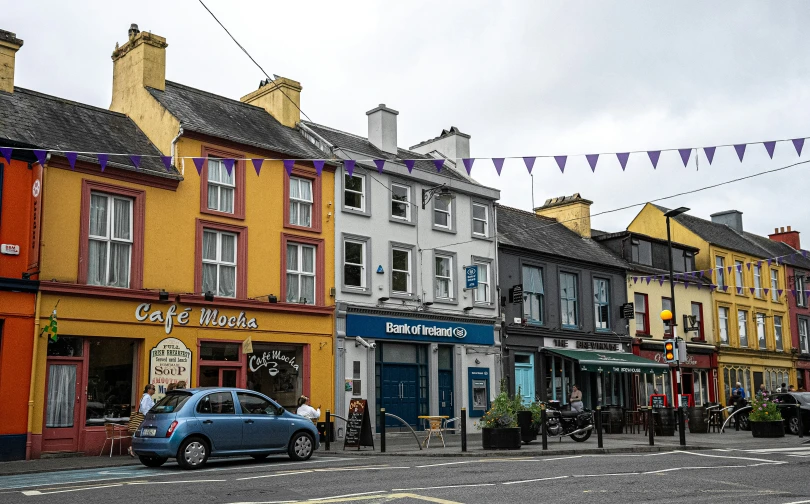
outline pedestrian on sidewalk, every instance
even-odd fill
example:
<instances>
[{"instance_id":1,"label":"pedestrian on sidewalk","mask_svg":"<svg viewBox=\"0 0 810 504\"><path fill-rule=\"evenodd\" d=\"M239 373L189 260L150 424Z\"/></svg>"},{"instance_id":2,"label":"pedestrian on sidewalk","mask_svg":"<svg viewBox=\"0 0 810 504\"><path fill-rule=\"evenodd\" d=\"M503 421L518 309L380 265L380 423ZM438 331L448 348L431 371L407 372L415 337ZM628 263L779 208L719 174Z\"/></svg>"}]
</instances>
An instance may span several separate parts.
<instances>
[{"instance_id":1,"label":"pedestrian on sidewalk","mask_svg":"<svg viewBox=\"0 0 810 504\"><path fill-rule=\"evenodd\" d=\"M310 403L310 398L302 395L298 401L297 415L310 419L314 423L321 417L320 407L317 409L313 408Z\"/></svg>"},{"instance_id":2,"label":"pedestrian on sidewalk","mask_svg":"<svg viewBox=\"0 0 810 504\"><path fill-rule=\"evenodd\" d=\"M186 382L184 381L178 381L176 385L175 390L182 389L186 388Z\"/></svg>"},{"instance_id":3,"label":"pedestrian on sidewalk","mask_svg":"<svg viewBox=\"0 0 810 504\"><path fill-rule=\"evenodd\" d=\"M156 404L152 398L156 390L154 384L147 384L144 389L144 393L138 406L138 408L131 416L128 426L128 431L134 436L144 419L147 412ZM128 452L131 457L135 456L130 445Z\"/></svg>"},{"instance_id":4,"label":"pedestrian on sidewalk","mask_svg":"<svg viewBox=\"0 0 810 504\"><path fill-rule=\"evenodd\" d=\"M580 412L583 410L582 393L576 385L572 385L572 391L570 395L570 403L571 411Z\"/></svg>"}]
</instances>

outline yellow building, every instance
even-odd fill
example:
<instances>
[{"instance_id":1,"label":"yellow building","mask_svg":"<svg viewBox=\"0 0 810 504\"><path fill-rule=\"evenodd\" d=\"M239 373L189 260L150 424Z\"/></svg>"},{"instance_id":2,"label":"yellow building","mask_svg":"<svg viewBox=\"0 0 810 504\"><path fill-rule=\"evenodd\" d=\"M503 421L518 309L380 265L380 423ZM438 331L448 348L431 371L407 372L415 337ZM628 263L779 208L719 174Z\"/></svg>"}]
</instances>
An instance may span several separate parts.
<instances>
[{"instance_id":1,"label":"yellow building","mask_svg":"<svg viewBox=\"0 0 810 504\"><path fill-rule=\"evenodd\" d=\"M279 161L323 157L295 128L297 108L278 94L283 91L296 102L302 86L284 78L237 101L165 81L165 39L133 28L127 41L113 52L114 74L112 112L92 108L94 116L77 124L119 140L96 144L76 141L75 150L142 155L141 159L112 155L103 169L97 156L80 156L73 171L65 159L54 155L45 170L43 193L40 320L44 326L58 303L58 340L53 344L40 337L37 350L32 423L32 453L63 451L97 454L104 440L104 423L125 422L139 401L147 383L156 384L159 397L170 384L185 381L187 386L239 386L262 392L292 410L301 394L311 397L314 407L333 408L334 370L333 326L334 230L333 220L334 164L317 171L311 162ZM74 125L90 107L75 104L64 123Z\"/></svg>"},{"instance_id":2,"label":"yellow building","mask_svg":"<svg viewBox=\"0 0 810 504\"><path fill-rule=\"evenodd\" d=\"M736 383L741 383L748 398L763 385L772 392L783 383L795 383L795 373L791 348L791 336L786 293L786 269L775 261L767 261L772 257L766 249L757 244L757 236L743 231L741 211L714 213L710 222L684 213L671 220L672 240L698 248L701 252L696 257L696 270L711 271L711 280L716 287L712 294L711 316L717 333L715 341L718 348L718 377L721 402L725 402ZM666 219L663 215L667 209L648 203L630 224L627 230L666 239Z\"/></svg>"}]
</instances>

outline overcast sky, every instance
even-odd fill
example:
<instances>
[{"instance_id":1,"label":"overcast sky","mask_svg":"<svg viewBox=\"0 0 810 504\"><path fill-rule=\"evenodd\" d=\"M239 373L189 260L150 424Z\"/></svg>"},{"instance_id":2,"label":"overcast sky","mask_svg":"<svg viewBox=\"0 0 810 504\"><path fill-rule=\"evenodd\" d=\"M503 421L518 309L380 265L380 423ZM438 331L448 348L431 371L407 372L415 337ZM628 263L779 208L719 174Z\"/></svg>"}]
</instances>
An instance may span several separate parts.
<instances>
[{"instance_id":1,"label":"overcast sky","mask_svg":"<svg viewBox=\"0 0 810 504\"><path fill-rule=\"evenodd\" d=\"M302 107L312 120L354 133L366 135L366 111L383 102L398 111L399 145L406 148L454 126L471 135L472 157L578 154L706 146L810 136L810 53L807 49L810 2L558 2L522 1L293 2L205 0L209 6L269 73L297 79L303 84ZM110 102L112 75L111 53L116 42L124 43L130 23L167 38L167 79L237 99L256 88L262 76L197 1L81 2L26 0L4 8L0 28L14 32L26 42L17 56L16 85L107 108ZM570 158L563 175L551 159L538 161L534 169L534 202L577 192L594 201L592 214L784 166L798 160L791 143L779 143L772 161L761 144L749 146L742 164L731 147L719 149L711 167L701 151L699 172L693 156L687 169L676 152L664 153L655 171L645 154L632 154L625 173L614 156L601 156L594 175L583 156ZM805 233L805 248L810 247L810 164L662 202L666 207L687 206L700 218L727 209L742 210L745 230L765 234L787 224ZM481 182L501 189L501 203L526 209L532 208L531 180L521 160L507 160L500 179L488 160L478 160L472 174ZM594 217L592 227L612 231L625 229L638 208ZM810 140L801 159L810 160Z\"/></svg>"}]
</instances>

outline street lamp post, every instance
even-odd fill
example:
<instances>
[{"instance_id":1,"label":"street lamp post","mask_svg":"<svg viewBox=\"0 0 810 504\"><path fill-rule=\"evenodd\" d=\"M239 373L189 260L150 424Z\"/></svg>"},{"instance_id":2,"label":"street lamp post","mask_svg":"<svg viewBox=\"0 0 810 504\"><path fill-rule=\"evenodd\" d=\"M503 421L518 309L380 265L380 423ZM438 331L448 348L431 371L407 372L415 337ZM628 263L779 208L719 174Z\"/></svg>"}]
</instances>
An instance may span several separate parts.
<instances>
[{"instance_id":1,"label":"street lamp post","mask_svg":"<svg viewBox=\"0 0 810 504\"><path fill-rule=\"evenodd\" d=\"M671 292L671 305L672 317L670 321L672 336L679 348L679 339L676 332L677 322L677 313L675 299L675 288L674 281L672 245L670 225L670 219L690 210L684 206L665 212L666 221L669 262L669 280ZM677 367L678 396L675 401L679 411L678 419L679 441L681 446L686 446L685 432L684 409L680 402L680 398L683 392L681 368L681 356L679 351L676 363Z\"/></svg>"}]
</instances>

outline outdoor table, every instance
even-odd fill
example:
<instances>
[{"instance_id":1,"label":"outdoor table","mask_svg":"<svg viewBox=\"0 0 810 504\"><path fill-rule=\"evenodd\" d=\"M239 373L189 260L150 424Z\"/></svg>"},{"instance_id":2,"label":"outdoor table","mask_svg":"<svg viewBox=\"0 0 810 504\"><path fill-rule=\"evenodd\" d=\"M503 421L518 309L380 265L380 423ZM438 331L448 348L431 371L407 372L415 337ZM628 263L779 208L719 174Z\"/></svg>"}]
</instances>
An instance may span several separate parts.
<instances>
[{"instance_id":1,"label":"outdoor table","mask_svg":"<svg viewBox=\"0 0 810 504\"><path fill-rule=\"evenodd\" d=\"M428 422L428 434L421 444L424 446L429 448L429 441L434 433L438 435L442 441L443 447L445 447L445 445L442 428L444 420L448 419L450 416L440 416L424 415L417 418Z\"/></svg>"}]
</instances>

